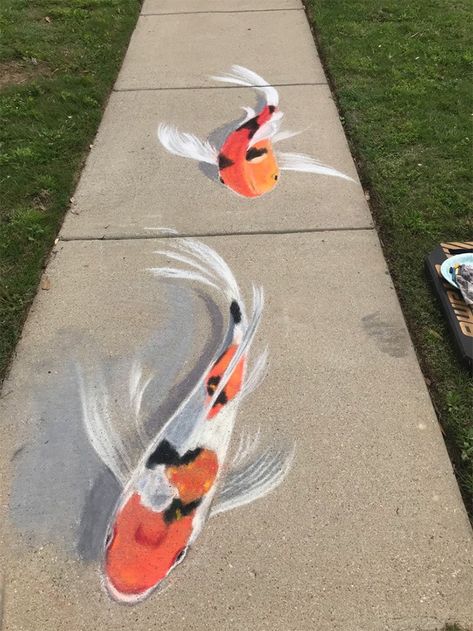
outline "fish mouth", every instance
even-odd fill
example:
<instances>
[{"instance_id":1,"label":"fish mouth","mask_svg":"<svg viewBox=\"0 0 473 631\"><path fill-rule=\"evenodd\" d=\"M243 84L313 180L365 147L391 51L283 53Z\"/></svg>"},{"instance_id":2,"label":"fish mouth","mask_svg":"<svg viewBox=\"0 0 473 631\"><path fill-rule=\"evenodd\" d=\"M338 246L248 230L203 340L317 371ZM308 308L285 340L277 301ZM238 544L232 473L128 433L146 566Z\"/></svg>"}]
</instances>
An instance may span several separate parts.
<instances>
[{"instance_id":1,"label":"fish mouth","mask_svg":"<svg viewBox=\"0 0 473 631\"><path fill-rule=\"evenodd\" d=\"M132 605L140 603L150 596L152 592L158 588L162 581L161 581L155 585L140 592L131 593L123 592L116 588L108 577L104 577L102 582L104 589L107 593L115 602L123 604Z\"/></svg>"},{"instance_id":2,"label":"fish mouth","mask_svg":"<svg viewBox=\"0 0 473 631\"><path fill-rule=\"evenodd\" d=\"M127 592L119 590L113 583L111 580L105 573L102 578L102 584L104 589L112 599L118 603L132 605L137 604L145 600L155 591L159 590L173 569L182 563L188 552L189 546L186 546L177 556L174 562L168 570L165 576L158 580L158 582L150 587L143 590L144 591Z\"/></svg>"}]
</instances>

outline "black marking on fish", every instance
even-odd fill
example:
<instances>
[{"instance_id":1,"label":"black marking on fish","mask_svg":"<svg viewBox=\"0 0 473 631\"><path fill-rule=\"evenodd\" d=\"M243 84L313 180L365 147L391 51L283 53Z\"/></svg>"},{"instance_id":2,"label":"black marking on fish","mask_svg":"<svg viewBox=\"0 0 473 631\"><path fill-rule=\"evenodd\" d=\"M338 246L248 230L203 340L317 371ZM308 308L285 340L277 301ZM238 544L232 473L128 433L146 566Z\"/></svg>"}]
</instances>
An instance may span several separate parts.
<instances>
[{"instance_id":1,"label":"black marking on fish","mask_svg":"<svg viewBox=\"0 0 473 631\"><path fill-rule=\"evenodd\" d=\"M258 117L255 117L251 119L242 124L238 129L238 130L247 129L249 132L249 139L251 139L259 128L260 126L258 123Z\"/></svg>"},{"instance_id":2,"label":"black marking on fish","mask_svg":"<svg viewBox=\"0 0 473 631\"><path fill-rule=\"evenodd\" d=\"M241 322L242 316L240 307L237 301L233 300L230 306L230 312L232 317L235 324L239 324Z\"/></svg>"},{"instance_id":3,"label":"black marking on fish","mask_svg":"<svg viewBox=\"0 0 473 631\"><path fill-rule=\"evenodd\" d=\"M149 457L145 466L149 469L153 469L159 465L176 466L186 465L194 461L198 457L202 450L201 447L185 452L181 457L175 448L164 438Z\"/></svg>"},{"instance_id":4,"label":"black marking on fish","mask_svg":"<svg viewBox=\"0 0 473 631\"><path fill-rule=\"evenodd\" d=\"M267 149L263 147L264 148L258 148L252 147L247 151L246 156L246 160L249 161L253 160L264 155L268 153Z\"/></svg>"},{"instance_id":5,"label":"black marking on fish","mask_svg":"<svg viewBox=\"0 0 473 631\"><path fill-rule=\"evenodd\" d=\"M219 395L212 406L212 408L214 408L218 405L222 405L223 406L228 402L228 398L226 394L225 389L223 389L220 393Z\"/></svg>"},{"instance_id":6,"label":"black marking on fish","mask_svg":"<svg viewBox=\"0 0 473 631\"><path fill-rule=\"evenodd\" d=\"M165 522L169 524L180 519L181 518L190 514L201 504L202 498L198 498L198 499L186 504L183 503L181 499L175 498L170 505L164 512L163 517Z\"/></svg>"},{"instance_id":7,"label":"black marking on fish","mask_svg":"<svg viewBox=\"0 0 473 631\"><path fill-rule=\"evenodd\" d=\"M182 548L180 552L178 552L174 560L173 565L176 565L182 562L182 561L186 555L188 548L188 546Z\"/></svg>"},{"instance_id":8,"label":"black marking on fish","mask_svg":"<svg viewBox=\"0 0 473 631\"><path fill-rule=\"evenodd\" d=\"M270 113L273 114L276 108L274 105L269 105L268 108Z\"/></svg>"},{"instance_id":9,"label":"black marking on fish","mask_svg":"<svg viewBox=\"0 0 473 631\"><path fill-rule=\"evenodd\" d=\"M221 170L229 167L233 165L234 165L234 161L233 161L222 153L220 153L218 157L218 166L219 170Z\"/></svg>"},{"instance_id":10,"label":"black marking on fish","mask_svg":"<svg viewBox=\"0 0 473 631\"><path fill-rule=\"evenodd\" d=\"M221 379L221 376L216 375L218 376L213 376L208 379L207 384L207 392L209 396L212 396L216 389Z\"/></svg>"}]
</instances>

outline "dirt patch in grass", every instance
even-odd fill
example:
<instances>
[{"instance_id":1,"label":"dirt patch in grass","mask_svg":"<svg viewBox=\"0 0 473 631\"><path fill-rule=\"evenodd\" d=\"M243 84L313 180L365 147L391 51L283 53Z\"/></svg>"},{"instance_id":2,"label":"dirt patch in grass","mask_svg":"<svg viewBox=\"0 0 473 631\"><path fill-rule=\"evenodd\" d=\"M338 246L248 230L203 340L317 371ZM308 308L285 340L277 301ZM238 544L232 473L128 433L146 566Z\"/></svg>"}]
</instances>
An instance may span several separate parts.
<instances>
[{"instance_id":1,"label":"dirt patch in grass","mask_svg":"<svg viewBox=\"0 0 473 631\"><path fill-rule=\"evenodd\" d=\"M10 60L12 61L0 62L0 90L13 86L25 84L38 77L46 77L51 75L51 71L47 64L36 60L22 61Z\"/></svg>"}]
</instances>

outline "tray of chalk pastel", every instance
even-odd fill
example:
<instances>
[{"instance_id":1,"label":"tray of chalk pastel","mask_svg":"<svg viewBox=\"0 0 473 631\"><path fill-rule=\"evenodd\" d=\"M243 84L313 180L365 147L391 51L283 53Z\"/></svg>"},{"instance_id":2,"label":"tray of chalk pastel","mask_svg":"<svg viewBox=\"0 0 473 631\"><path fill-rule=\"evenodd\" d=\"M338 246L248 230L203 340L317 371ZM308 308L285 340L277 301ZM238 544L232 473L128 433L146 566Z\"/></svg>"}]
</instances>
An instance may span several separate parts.
<instances>
[{"instance_id":1,"label":"tray of chalk pastel","mask_svg":"<svg viewBox=\"0 0 473 631\"><path fill-rule=\"evenodd\" d=\"M461 265L473 266L473 253L463 253L461 254L455 255L448 258L442 263L440 271L445 280L458 290L459 286L457 280L457 275Z\"/></svg>"}]
</instances>

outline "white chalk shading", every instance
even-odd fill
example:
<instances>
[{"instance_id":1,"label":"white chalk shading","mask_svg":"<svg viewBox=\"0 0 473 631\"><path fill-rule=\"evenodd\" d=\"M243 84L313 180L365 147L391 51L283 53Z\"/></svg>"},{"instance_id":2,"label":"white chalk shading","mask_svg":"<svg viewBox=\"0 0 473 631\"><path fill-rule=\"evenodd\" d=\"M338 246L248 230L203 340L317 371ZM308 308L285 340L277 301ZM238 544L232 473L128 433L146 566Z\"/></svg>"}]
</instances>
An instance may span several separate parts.
<instances>
[{"instance_id":1,"label":"white chalk shading","mask_svg":"<svg viewBox=\"0 0 473 631\"><path fill-rule=\"evenodd\" d=\"M268 349L266 348L257 358L250 372L247 376L240 395L243 398L250 394L260 385L264 378L265 378L268 366Z\"/></svg>"},{"instance_id":2,"label":"white chalk shading","mask_svg":"<svg viewBox=\"0 0 473 631\"><path fill-rule=\"evenodd\" d=\"M286 140L301 134L303 132L301 131L293 131L288 130L284 131L279 131L273 135L271 139L273 144Z\"/></svg>"},{"instance_id":3,"label":"white chalk shading","mask_svg":"<svg viewBox=\"0 0 473 631\"><path fill-rule=\"evenodd\" d=\"M152 373L145 377L143 373L143 369L139 362L135 360L130 371L129 382L129 398L134 417L137 434L143 448L146 448L149 442L144 425L144 416L142 413L142 404L144 393L152 381L154 376Z\"/></svg>"},{"instance_id":4,"label":"white chalk shading","mask_svg":"<svg viewBox=\"0 0 473 631\"><path fill-rule=\"evenodd\" d=\"M220 76L212 76L211 79L218 81L247 87L251 87L263 93L267 104L277 107L279 103L279 92L257 73L239 65L232 65L230 72Z\"/></svg>"},{"instance_id":5,"label":"white chalk shading","mask_svg":"<svg viewBox=\"0 0 473 631\"><path fill-rule=\"evenodd\" d=\"M158 128L157 135L162 145L171 153L178 156L216 165L218 161L218 150L207 141L202 140L190 133L179 132L174 126L161 123Z\"/></svg>"},{"instance_id":6,"label":"white chalk shading","mask_svg":"<svg viewBox=\"0 0 473 631\"><path fill-rule=\"evenodd\" d=\"M261 433L261 429L259 426L255 434L253 435L249 433L241 433L239 443L236 451L231 462L230 469L234 469L238 467L242 461L248 458L249 454L255 450L258 445L260 441Z\"/></svg>"},{"instance_id":7,"label":"white chalk shading","mask_svg":"<svg viewBox=\"0 0 473 631\"><path fill-rule=\"evenodd\" d=\"M103 377L94 374L93 380L82 371L78 365L77 369L84 426L91 445L101 460L110 470L123 486L128 480L132 471L132 465L124 445L110 418L109 393Z\"/></svg>"},{"instance_id":8,"label":"white chalk shading","mask_svg":"<svg viewBox=\"0 0 473 631\"><path fill-rule=\"evenodd\" d=\"M283 481L290 469L295 453L295 446L289 452L285 449L275 450L268 448L253 459L249 456L254 453L259 441L255 440L251 446L241 450L236 462L237 466L229 471L223 483L220 491L211 508L211 516L241 507L263 497L278 487Z\"/></svg>"},{"instance_id":9,"label":"white chalk shading","mask_svg":"<svg viewBox=\"0 0 473 631\"><path fill-rule=\"evenodd\" d=\"M306 154L296 153L276 152L279 168L284 171L293 171L310 173L337 177L354 182L353 178L329 166L324 164Z\"/></svg>"}]
</instances>

